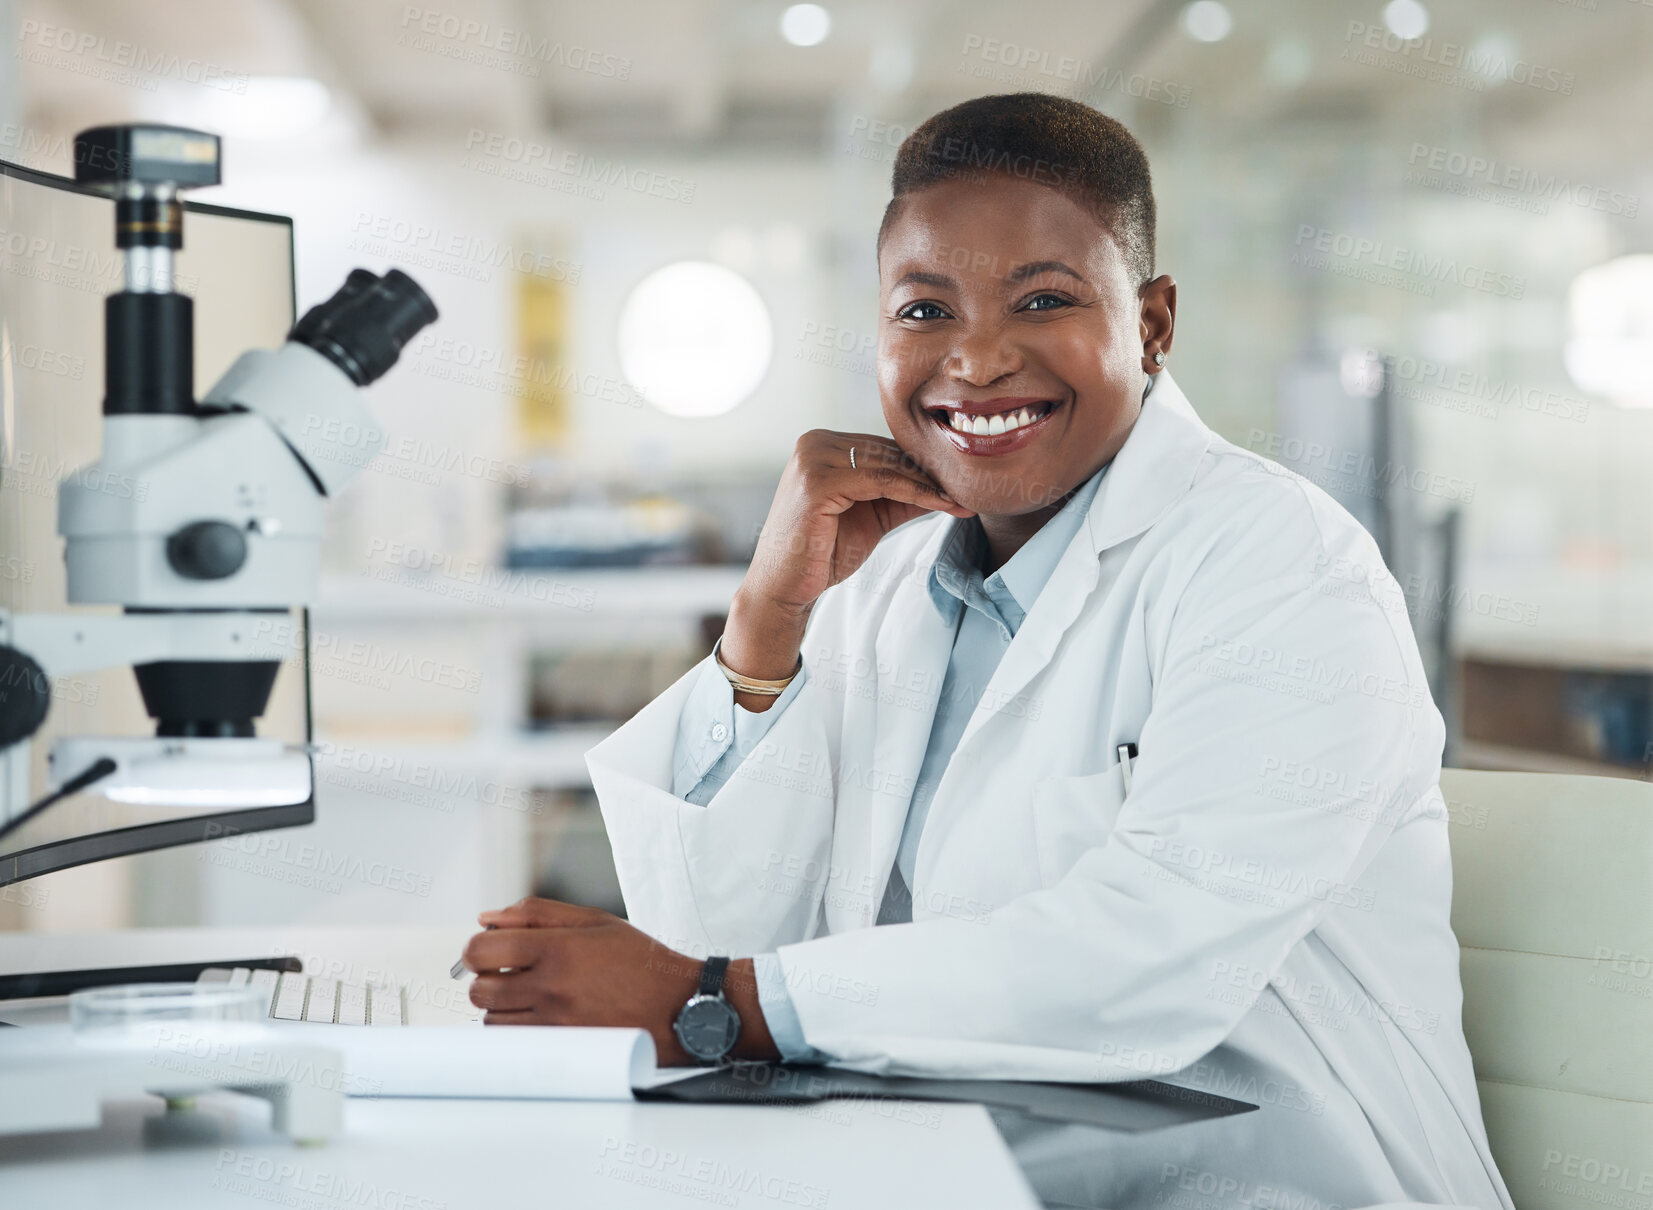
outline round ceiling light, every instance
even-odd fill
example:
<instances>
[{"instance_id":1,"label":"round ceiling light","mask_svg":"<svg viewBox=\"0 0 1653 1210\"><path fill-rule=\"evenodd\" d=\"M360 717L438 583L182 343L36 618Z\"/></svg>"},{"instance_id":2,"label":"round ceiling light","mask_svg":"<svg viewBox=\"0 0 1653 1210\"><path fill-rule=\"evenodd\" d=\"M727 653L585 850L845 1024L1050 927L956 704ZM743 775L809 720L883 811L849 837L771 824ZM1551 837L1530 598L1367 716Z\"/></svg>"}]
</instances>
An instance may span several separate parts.
<instances>
[{"instance_id":1,"label":"round ceiling light","mask_svg":"<svg viewBox=\"0 0 1653 1210\"><path fill-rule=\"evenodd\" d=\"M804 47L816 45L825 40L831 29L832 21L830 13L820 5L812 3L800 3L789 6L782 14L780 26L783 37L791 44Z\"/></svg>"},{"instance_id":2,"label":"round ceiling light","mask_svg":"<svg viewBox=\"0 0 1653 1210\"><path fill-rule=\"evenodd\" d=\"M622 374L651 403L671 416L703 417L724 414L748 397L761 381L772 359L773 335L769 312L759 293L746 279L726 266L706 261L680 261L656 270L636 285L621 310L617 335Z\"/></svg>"}]
</instances>

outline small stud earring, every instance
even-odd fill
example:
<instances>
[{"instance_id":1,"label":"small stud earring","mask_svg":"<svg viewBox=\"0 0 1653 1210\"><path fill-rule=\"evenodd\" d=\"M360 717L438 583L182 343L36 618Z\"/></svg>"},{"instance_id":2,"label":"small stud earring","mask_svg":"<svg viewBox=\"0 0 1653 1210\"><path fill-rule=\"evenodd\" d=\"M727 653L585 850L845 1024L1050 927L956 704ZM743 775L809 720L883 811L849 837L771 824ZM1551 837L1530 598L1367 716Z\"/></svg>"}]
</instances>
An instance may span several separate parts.
<instances>
[{"instance_id":1,"label":"small stud earring","mask_svg":"<svg viewBox=\"0 0 1653 1210\"><path fill-rule=\"evenodd\" d=\"M1162 351L1157 351L1153 356L1153 360L1156 366L1164 366L1166 359L1166 354Z\"/></svg>"}]
</instances>

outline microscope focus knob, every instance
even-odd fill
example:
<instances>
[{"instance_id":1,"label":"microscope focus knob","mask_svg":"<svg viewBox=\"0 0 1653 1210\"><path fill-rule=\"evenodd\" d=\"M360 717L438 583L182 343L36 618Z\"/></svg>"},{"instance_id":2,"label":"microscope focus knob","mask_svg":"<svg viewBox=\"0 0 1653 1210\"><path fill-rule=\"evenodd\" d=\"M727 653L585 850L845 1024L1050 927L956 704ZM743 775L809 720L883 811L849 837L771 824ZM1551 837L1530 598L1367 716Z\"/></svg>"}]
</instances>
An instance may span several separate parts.
<instances>
[{"instance_id":1,"label":"microscope focus knob","mask_svg":"<svg viewBox=\"0 0 1653 1210\"><path fill-rule=\"evenodd\" d=\"M166 543L167 559L173 570L182 577L197 580L213 580L226 578L234 574L244 565L247 555L247 539L238 527L222 521L198 521L182 527L169 536Z\"/></svg>"},{"instance_id":2,"label":"microscope focus knob","mask_svg":"<svg viewBox=\"0 0 1653 1210\"><path fill-rule=\"evenodd\" d=\"M50 704L51 682L39 664L27 654L13 647L0 644L0 748L6 748L33 735L45 719Z\"/></svg>"}]
</instances>

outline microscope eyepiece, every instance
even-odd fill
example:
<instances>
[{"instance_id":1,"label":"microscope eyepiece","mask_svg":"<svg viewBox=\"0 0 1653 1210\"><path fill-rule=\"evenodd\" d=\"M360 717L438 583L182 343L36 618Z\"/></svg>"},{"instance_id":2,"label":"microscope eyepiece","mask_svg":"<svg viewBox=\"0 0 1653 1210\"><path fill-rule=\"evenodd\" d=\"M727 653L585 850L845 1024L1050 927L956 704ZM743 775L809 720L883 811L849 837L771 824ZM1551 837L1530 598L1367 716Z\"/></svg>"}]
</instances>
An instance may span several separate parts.
<instances>
[{"instance_id":1,"label":"microscope eyepiece","mask_svg":"<svg viewBox=\"0 0 1653 1210\"><path fill-rule=\"evenodd\" d=\"M360 387L377 379L395 364L403 347L418 331L438 318L437 309L422 288L401 270L391 269L382 278L365 269L355 269L332 298L310 309L294 326L287 339L309 346L333 362Z\"/></svg>"}]
</instances>

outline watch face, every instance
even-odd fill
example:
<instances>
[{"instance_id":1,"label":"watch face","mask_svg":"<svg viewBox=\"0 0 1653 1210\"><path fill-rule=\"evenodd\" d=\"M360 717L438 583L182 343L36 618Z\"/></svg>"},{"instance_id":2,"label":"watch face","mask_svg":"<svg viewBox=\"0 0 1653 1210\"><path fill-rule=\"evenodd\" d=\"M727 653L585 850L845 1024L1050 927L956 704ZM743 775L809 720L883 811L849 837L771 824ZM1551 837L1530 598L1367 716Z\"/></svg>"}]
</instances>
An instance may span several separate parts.
<instances>
[{"instance_id":1,"label":"watch face","mask_svg":"<svg viewBox=\"0 0 1653 1210\"><path fill-rule=\"evenodd\" d=\"M697 996L689 1001L677 1018L674 1028L682 1045L693 1057L705 1061L721 1059L733 1046L738 1036L740 1024L738 1013L721 997Z\"/></svg>"}]
</instances>

